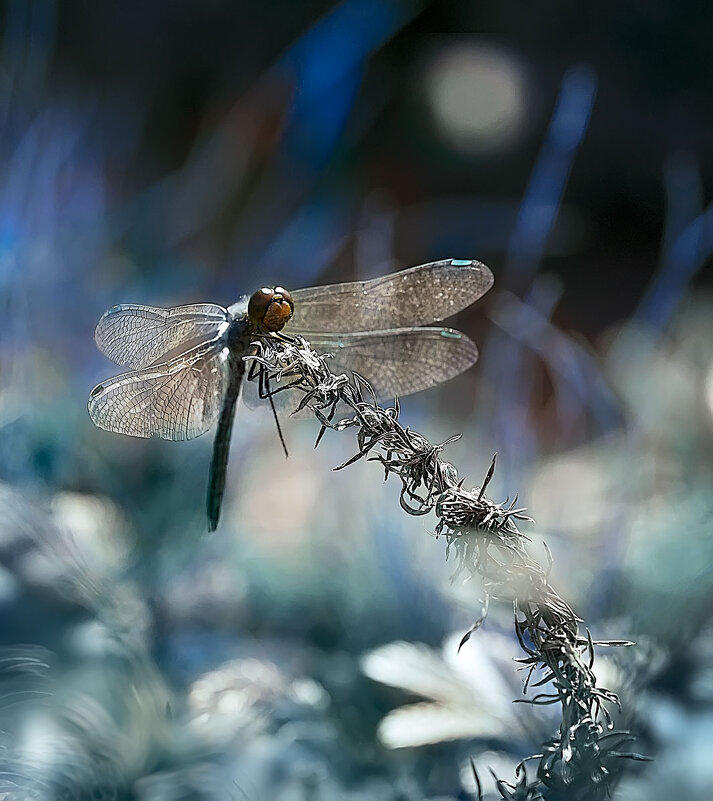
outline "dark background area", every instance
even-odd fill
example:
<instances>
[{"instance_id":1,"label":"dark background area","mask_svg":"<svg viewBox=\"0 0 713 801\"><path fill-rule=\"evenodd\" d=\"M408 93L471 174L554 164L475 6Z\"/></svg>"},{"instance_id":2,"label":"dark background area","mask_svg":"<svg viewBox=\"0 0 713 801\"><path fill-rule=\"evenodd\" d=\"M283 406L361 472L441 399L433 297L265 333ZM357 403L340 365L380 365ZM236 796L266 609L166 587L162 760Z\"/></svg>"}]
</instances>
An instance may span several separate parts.
<instances>
[{"instance_id":1,"label":"dark background area","mask_svg":"<svg viewBox=\"0 0 713 801\"><path fill-rule=\"evenodd\" d=\"M599 81L591 121L568 183L565 202L576 211L579 230L566 238L565 252L546 259L544 266L567 281L566 308L559 310L565 324L593 334L631 313L655 269L666 209L662 173L667 160L685 152L698 162L704 187L711 176L711 67L708 52L711 12L700 4L652 3L579 5L555 2L539 8L525 3L430 3L401 7L412 18L363 63L363 78L346 115L344 136L320 177L320 183L345 187L352 205L374 190L385 192L398 205L410 205L431 197L484 197L493 202L516 203L525 189L555 103L562 76L573 64L592 67ZM98 104L139 104L144 114L135 150L127 160L124 153L106 153L121 179L113 188L120 198L145 189L185 163L205 128L238 106L262 101L249 92L293 41L330 8L330 3L171 3L86 3L69 1L56 7L56 48L47 71L52 92L81 100L90 97ZM527 78L528 119L516 145L495 153L455 154L432 128L420 84L432 54L460 43L493 44L520 60ZM243 203L236 202L204 237L211 252L206 266L241 290L240 265L222 241L237 224ZM405 264L422 257L421 238L405 224L397 231L396 256ZM327 80L332 66L326 53L317 68ZM493 247L477 254L486 261L502 255ZM279 118L288 100L280 97L271 111ZM332 47L347 49L335 36Z\"/></svg>"}]
</instances>

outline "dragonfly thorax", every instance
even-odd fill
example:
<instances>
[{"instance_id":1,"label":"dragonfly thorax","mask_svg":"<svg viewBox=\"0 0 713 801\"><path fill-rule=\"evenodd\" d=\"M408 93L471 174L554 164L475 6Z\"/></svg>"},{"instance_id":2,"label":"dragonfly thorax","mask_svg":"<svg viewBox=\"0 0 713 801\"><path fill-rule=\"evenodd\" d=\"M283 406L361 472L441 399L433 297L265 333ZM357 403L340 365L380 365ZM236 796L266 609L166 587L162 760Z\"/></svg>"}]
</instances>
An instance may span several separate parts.
<instances>
[{"instance_id":1,"label":"dragonfly thorax","mask_svg":"<svg viewBox=\"0 0 713 801\"><path fill-rule=\"evenodd\" d=\"M232 318L222 334L222 343L234 354L242 354L255 332L255 328L250 321L245 311L241 314L237 315Z\"/></svg>"}]
</instances>

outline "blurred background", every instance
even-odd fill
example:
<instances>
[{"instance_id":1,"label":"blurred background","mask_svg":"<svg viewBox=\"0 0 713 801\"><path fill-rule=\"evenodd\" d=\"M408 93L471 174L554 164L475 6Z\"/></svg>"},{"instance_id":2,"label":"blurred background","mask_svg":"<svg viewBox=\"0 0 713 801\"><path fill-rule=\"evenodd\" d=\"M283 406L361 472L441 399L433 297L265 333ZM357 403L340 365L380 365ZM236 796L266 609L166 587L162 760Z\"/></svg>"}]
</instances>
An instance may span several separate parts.
<instances>
[{"instance_id":1,"label":"blurred background","mask_svg":"<svg viewBox=\"0 0 713 801\"><path fill-rule=\"evenodd\" d=\"M287 461L268 412L241 408L236 423L222 524L216 535L205 535L204 501L212 435L188 442L131 439L95 429L85 410L91 386L118 371L95 349L93 329L104 309L124 301L166 306L203 300L227 305L267 282L293 287L362 278L441 258L479 258L492 268L497 283L487 297L453 321L480 344L481 360L467 375L403 402L403 421L436 443L461 432L446 454L470 486L480 484L495 450L500 460L489 493L498 501L518 494L532 516L532 552L546 563L543 538L553 553L552 582L598 637L631 638L637 648L602 652L595 667L602 683L622 695L623 718L655 763L624 772L616 799L706 798L713 786L713 627L713 494L713 301L709 265L713 242L713 78L710 55L713 10L688 2L527 5L509 1L348 0L327 2L12 0L0 3L0 788L10 799L464 799L473 797L472 758L491 794L488 766L504 779L558 727L557 711L511 704L522 693L510 607L494 604L484 626L457 655L456 643L480 611L479 587L454 581L432 518L407 518L398 508L398 486L366 462L337 473L330 469L355 453L352 435L329 433L315 451L316 423L286 420Z\"/></svg>"}]
</instances>

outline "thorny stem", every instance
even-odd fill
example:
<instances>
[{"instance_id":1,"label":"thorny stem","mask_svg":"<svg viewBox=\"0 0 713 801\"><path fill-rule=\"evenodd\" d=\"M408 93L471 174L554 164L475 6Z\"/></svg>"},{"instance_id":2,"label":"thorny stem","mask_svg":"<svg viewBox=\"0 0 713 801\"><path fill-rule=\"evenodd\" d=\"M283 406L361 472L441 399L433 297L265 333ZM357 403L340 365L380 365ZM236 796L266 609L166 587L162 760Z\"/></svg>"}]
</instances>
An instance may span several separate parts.
<instances>
[{"instance_id":1,"label":"thorny stem","mask_svg":"<svg viewBox=\"0 0 713 801\"><path fill-rule=\"evenodd\" d=\"M315 353L305 339L268 337L257 341L255 354L245 357L260 367L262 384L278 392L287 389L303 393L295 411L309 408L321 424L317 445L326 430L356 429L358 449L353 457L335 469L342 469L362 458L381 463L386 478L392 473L401 479L400 506L410 515L424 515L434 511L438 521L434 532L446 540L446 555L455 554L458 565L456 576L463 572L480 577L484 593L483 611L461 640L461 647L484 622L490 599L507 600L513 604L516 636L525 655L518 660L526 674L524 691L531 687L547 689L519 701L535 705L560 704L562 715L558 732L544 746L543 753L526 758L518 767L515 785L498 779L496 785L502 798L530 801L547 795L592 801L609 797L621 758L646 759L637 754L618 750L633 739L628 731L615 729L610 708L620 708L616 693L597 686L593 669L595 645L632 645L627 641L594 642L587 630L585 637L580 633L580 619L549 583L551 556L547 550L548 566L546 571L526 551L527 537L518 529L518 523L532 522L515 500L501 504L490 501L485 492L495 470L494 458L481 487L467 490L455 467L439 457L445 446L460 437L435 445L400 423L398 399L390 409L379 405L371 385L360 376L333 375L325 358ZM537 760L537 776L528 782L524 761ZM349 416L337 418L337 411L346 408Z\"/></svg>"}]
</instances>

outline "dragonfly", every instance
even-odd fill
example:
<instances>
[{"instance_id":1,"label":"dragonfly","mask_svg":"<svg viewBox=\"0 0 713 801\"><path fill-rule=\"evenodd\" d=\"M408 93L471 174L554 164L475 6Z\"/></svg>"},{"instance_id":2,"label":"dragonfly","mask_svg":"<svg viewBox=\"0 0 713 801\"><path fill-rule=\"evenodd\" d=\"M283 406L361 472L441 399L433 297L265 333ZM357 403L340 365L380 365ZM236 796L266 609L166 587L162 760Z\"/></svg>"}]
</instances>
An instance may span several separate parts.
<instances>
[{"instance_id":1,"label":"dragonfly","mask_svg":"<svg viewBox=\"0 0 713 801\"><path fill-rule=\"evenodd\" d=\"M215 303L197 303L168 308L122 303L105 312L96 326L95 342L108 359L130 370L96 385L89 394L88 409L92 421L103 430L137 437L188 440L204 434L217 422L209 475L206 505L209 531L217 529L225 487L230 443L235 413L247 367L245 357L255 353L255 343L264 337L301 336L315 349L333 355L334 372L356 373L370 381L379 400L407 395L428 388L459 375L478 360L478 348L468 336L450 328L430 325L454 315L483 296L494 282L490 268L476 260L443 259L371 279L287 291L281 286L266 286L226 308Z\"/></svg>"}]
</instances>

